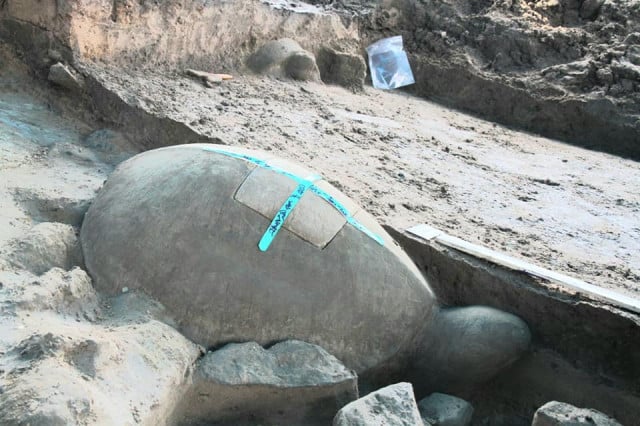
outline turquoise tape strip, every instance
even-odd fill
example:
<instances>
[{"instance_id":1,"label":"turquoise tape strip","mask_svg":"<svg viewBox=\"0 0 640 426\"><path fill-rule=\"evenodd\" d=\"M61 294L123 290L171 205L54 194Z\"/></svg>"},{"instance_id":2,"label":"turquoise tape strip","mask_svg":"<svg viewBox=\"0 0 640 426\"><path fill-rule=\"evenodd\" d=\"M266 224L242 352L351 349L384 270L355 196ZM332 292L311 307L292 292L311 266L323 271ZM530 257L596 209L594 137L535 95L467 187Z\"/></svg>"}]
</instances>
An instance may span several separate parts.
<instances>
[{"instance_id":1,"label":"turquoise tape strip","mask_svg":"<svg viewBox=\"0 0 640 426\"><path fill-rule=\"evenodd\" d=\"M285 202L276 215L263 235L258 245L261 251L266 251L273 241L289 215L308 189L329 203L344 216L347 222L381 245L384 245L384 240L378 235L372 232L354 218L345 206L328 193L314 185L314 181L320 180L320 176L311 176L305 179L277 167L272 166L263 160L248 155L235 153L209 147L203 147L202 149L208 151L217 153L235 158L244 160L266 169L271 170L284 175L292 179L298 183L298 186Z\"/></svg>"},{"instance_id":2,"label":"turquoise tape strip","mask_svg":"<svg viewBox=\"0 0 640 426\"><path fill-rule=\"evenodd\" d=\"M349 223L359 230L364 233L368 236L373 239L381 245L384 245L384 240L378 235L372 232L363 225L356 220L349 212L346 207L337 200L332 196L314 185L309 189L314 193L327 201L343 215Z\"/></svg>"},{"instance_id":3,"label":"turquoise tape strip","mask_svg":"<svg viewBox=\"0 0 640 426\"><path fill-rule=\"evenodd\" d=\"M275 238L289 215L307 190L313 185L313 181L320 179L320 176L313 176L311 180L303 180L294 191L279 210L263 235L258 245L259 249L262 251L266 251Z\"/></svg>"}]
</instances>

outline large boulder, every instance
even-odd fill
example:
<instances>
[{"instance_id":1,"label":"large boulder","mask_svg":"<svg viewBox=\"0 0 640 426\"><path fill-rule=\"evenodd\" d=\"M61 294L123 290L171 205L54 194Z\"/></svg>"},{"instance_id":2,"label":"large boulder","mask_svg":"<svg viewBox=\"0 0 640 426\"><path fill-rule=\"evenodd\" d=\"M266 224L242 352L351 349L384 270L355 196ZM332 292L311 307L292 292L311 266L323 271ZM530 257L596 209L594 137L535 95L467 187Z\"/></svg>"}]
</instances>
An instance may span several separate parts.
<instances>
[{"instance_id":1,"label":"large boulder","mask_svg":"<svg viewBox=\"0 0 640 426\"><path fill-rule=\"evenodd\" d=\"M328 425L338 410L348 403L358 398L357 375L345 367L334 357L318 346L293 340L279 343L266 350L254 342L239 344L230 344L217 351L207 353L199 362L190 385L173 417L172 424L231 424L236 425L253 424Z\"/></svg>"},{"instance_id":2,"label":"large boulder","mask_svg":"<svg viewBox=\"0 0 640 426\"><path fill-rule=\"evenodd\" d=\"M111 294L120 293L124 287L132 289L140 288L164 304L174 316L181 331L197 343L210 347L233 341L255 341L262 345L293 338L320 345L351 368L360 373L414 347L416 338L432 321L436 299L423 277L409 258L372 217L323 179L315 180L285 220L278 212L303 181L313 175L310 170L264 153L216 145L202 144L169 147L143 153L121 164L108 180L87 213L81 232L81 240L87 268L99 290ZM265 252L258 247L275 218L285 223Z\"/></svg>"},{"instance_id":3,"label":"large boulder","mask_svg":"<svg viewBox=\"0 0 640 426\"><path fill-rule=\"evenodd\" d=\"M418 344L416 359L412 364L413 379L428 378L428 382L422 381L414 383L420 392L446 391L453 392L463 389L470 384L484 382L517 360L529 347L531 336L529 329L520 318L491 307L479 306L446 308L440 310Z\"/></svg>"}]
</instances>

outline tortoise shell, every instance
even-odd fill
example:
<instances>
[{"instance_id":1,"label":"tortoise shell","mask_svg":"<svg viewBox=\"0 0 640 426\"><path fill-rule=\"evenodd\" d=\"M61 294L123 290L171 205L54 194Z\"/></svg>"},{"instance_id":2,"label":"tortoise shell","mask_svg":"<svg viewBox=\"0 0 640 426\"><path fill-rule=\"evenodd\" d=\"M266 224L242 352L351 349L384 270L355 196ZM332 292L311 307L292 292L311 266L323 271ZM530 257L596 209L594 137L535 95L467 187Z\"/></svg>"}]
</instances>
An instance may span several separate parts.
<instances>
[{"instance_id":1,"label":"tortoise shell","mask_svg":"<svg viewBox=\"0 0 640 426\"><path fill-rule=\"evenodd\" d=\"M229 342L255 341L263 345L293 338L320 345L358 372L366 371L409 349L431 318L436 299L417 267L370 215L334 187L304 167L262 152L211 144L180 145L144 152L122 163L107 180L86 215L80 235L87 268L98 289L111 295L121 292L124 287L142 290L163 304L173 316L180 331L195 342L210 348Z\"/></svg>"}]
</instances>

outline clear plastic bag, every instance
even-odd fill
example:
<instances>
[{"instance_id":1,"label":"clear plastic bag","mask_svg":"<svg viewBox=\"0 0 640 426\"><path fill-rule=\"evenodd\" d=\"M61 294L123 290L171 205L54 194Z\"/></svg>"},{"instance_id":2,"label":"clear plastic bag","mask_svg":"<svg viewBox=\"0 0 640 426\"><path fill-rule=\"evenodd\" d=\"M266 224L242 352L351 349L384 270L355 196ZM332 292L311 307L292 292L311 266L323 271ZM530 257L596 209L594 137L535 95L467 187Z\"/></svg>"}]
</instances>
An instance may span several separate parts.
<instances>
[{"instance_id":1,"label":"clear plastic bag","mask_svg":"<svg viewBox=\"0 0 640 426\"><path fill-rule=\"evenodd\" d=\"M403 43L402 36L395 36L388 38L382 39L372 44L366 48L369 60L369 66L371 71L373 87L380 89L393 89L416 83L406 54L403 49Z\"/></svg>"}]
</instances>

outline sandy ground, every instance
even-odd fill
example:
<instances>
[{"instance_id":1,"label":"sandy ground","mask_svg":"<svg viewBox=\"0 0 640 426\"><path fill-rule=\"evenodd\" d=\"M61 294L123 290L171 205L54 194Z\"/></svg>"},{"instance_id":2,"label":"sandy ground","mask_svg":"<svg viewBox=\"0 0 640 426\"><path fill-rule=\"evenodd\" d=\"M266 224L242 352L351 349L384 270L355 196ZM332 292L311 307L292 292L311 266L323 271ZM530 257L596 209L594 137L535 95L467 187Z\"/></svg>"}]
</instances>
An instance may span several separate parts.
<instances>
[{"instance_id":1,"label":"sandy ground","mask_svg":"<svg viewBox=\"0 0 640 426\"><path fill-rule=\"evenodd\" d=\"M0 100L0 247L13 238L20 237L32 227L33 221L26 206L20 202L35 198L40 194L46 194L45 198L90 199L106 178L108 167L91 162L87 157L82 156L83 149L80 145L81 134L89 132L87 126L75 120L66 120L51 111L44 100L25 93L3 91Z\"/></svg>"},{"instance_id":2,"label":"sandy ground","mask_svg":"<svg viewBox=\"0 0 640 426\"><path fill-rule=\"evenodd\" d=\"M104 84L128 102L153 114L185 123L200 133L225 143L269 150L312 167L374 214L381 222L402 228L421 223L426 223L468 240L599 285L637 294L640 271L640 165L636 162L578 148L487 122L399 92L384 92L369 88L362 94L355 94L338 87L309 83L302 84L243 75L216 88L207 89L198 82L178 75L137 73L101 69L95 71Z\"/></svg>"}]
</instances>

